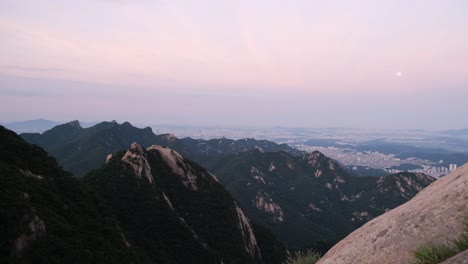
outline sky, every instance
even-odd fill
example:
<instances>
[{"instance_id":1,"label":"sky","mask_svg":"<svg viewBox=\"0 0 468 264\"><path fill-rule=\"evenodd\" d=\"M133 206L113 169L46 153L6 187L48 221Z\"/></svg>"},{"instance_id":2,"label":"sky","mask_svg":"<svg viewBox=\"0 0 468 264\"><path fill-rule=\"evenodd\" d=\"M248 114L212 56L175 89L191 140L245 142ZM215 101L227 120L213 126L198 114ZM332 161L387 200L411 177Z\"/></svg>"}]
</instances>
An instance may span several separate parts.
<instances>
[{"instance_id":1,"label":"sky","mask_svg":"<svg viewBox=\"0 0 468 264\"><path fill-rule=\"evenodd\" d=\"M113 120L152 124L201 125L236 127L267 127L271 126L436 129L467 128L468 103L468 0L329 0L325 1L305 0L237 0L233 1L207 0L0 0L0 121L7 122L40 118L64 121L77 119L88 121Z\"/></svg>"}]
</instances>

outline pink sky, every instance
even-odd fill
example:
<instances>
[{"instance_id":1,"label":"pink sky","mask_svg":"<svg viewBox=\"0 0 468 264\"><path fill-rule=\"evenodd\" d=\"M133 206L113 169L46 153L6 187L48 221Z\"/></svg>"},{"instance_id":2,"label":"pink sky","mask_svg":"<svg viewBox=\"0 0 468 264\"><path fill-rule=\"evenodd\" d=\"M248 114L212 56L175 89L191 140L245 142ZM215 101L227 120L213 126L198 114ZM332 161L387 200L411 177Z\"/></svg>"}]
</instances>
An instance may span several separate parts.
<instances>
[{"instance_id":1,"label":"pink sky","mask_svg":"<svg viewBox=\"0 0 468 264\"><path fill-rule=\"evenodd\" d=\"M340 124L351 118L347 123L378 127L387 124L375 117L359 120L346 116L353 104L339 98L355 99L358 105L380 100L394 101L398 100L422 103L417 107L427 107L424 102L439 102L440 94L451 94L438 107L457 100L468 91L468 2L460 0L373 1L369 0L353 1L148 1L107 0L93 1L27 1L5 0L0 3L0 96L5 120L32 118L36 115L52 115L59 119L90 118L95 109L104 106L102 119L114 114L124 117L124 113L107 111L126 98L141 94L136 101L155 101L163 105L180 100L186 104L170 113L163 113L167 107L153 110L158 117L177 123L197 120L201 123L209 123L212 119L201 116L210 114L209 103L220 106L218 123L222 123L224 114L234 119L245 119L249 111L222 107L240 105L239 98L259 104L272 104L283 98L286 113L275 113L285 120L274 120L266 113L255 117L263 120L266 125L315 125L302 121L307 115L303 106L313 102L318 106L336 105L335 113L318 125ZM397 126L421 126L429 122L418 112L409 108L396 115L404 119ZM463 105L453 112L437 109L454 117L446 126L456 126L460 116L468 114L468 108ZM79 111L65 113L60 107L74 104ZM188 106L200 117L183 118ZM209 97L201 100L199 104L190 105L194 95ZM31 107L30 111L14 108L27 102ZM299 114L305 116L292 122L287 121ZM149 107L141 107L149 115L154 114ZM257 124L256 120L247 120L244 125ZM359 110L359 114L366 113L371 108ZM263 109L275 110L273 106L267 105ZM381 117L388 116L388 112L383 111ZM58 100L56 94L63 96Z\"/></svg>"}]
</instances>

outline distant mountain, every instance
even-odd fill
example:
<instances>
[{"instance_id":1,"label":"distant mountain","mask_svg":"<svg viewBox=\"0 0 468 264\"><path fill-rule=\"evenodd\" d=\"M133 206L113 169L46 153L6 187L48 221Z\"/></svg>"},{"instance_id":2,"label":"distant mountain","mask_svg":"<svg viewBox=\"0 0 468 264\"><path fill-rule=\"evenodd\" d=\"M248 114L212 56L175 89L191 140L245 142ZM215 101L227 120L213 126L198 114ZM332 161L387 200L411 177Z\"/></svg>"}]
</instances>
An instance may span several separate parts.
<instances>
[{"instance_id":1,"label":"distant mountain","mask_svg":"<svg viewBox=\"0 0 468 264\"><path fill-rule=\"evenodd\" d=\"M133 250L127 247L118 223L96 194L84 188L70 175L63 171L52 157L40 148L27 143L13 132L0 126L0 263L139 263L133 254Z\"/></svg>"},{"instance_id":2,"label":"distant mountain","mask_svg":"<svg viewBox=\"0 0 468 264\"><path fill-rule=\"evenodd\" d=\"M455 152L440 148L426 148L413 146L395 142L389 142L382 140L377 139L375 140L367 141L359 144L354 148L358 151L373 151L382 153L387 154L395 154L404 155L408 153L431 153L450 154Z\"/></svg>"},{"instance_id":3,"label":"distant mountain","mask_svg":"<svg viewBox=\"0 0 468 264\"><path fill-rule=\"evenodd\" d=\"M138 248L145 252L152 263L262 263L262 255L268 256L272 252L262 252L251 224L241 209L215 177L197 164L185 159L178 153L171 149L154 145L146 149L134 143L129 150L111 156L104 167L83 178L85 183L99 192L104 198L106 205L114 209L129 244Z\"/></svg>"},{"instance_id":4,"label":"distant mountain","mask_svg":"<svg viewBox=\"0 0 468 264\"><path fill-rule=\"evenodd\" d=\"M345 167L347 168L349 172L357 176L373 176L377 177L389 175L391 173L389 173L382 169L371 168L366 166L349 166Z\"/></svg>"},{"instance_id":5,"label":"distant mountain","mask_svg":"<svg viewBox=\"0 0 468 264\"><path fill-rule=\"evenodd\" d=\"M187 138L184 138L179 141L183 144L185 155L191 159L205 166L210 166L210 164L218 158L234 154L253 150L257 150L261 152L277 152L279 151L286 152L294 156L299 156L305 153L289 146L286 144L279 144L266 140L258 140L250 138L235 140L223 138L207 140Z\"/></svg>"},{"instance_id":6,"label":"distant mountain","mask_svg":"<svg viewBox=\"0 0 468 264\"><path fill-rule=\"evenodd\" d=\"M118 124L117 122L102 122L89 128L83 128L78 121L73 121L68 123L57 126L41 134L35 133L25 133L21 135L24 139L31 143L42 147L48 151L52 156L56 157L60 164L67 170L78 176L82 176L91 170L99 168L105 163L107 155L125 149L135 141L144 146L161 143L161 138L156 136L149 127L141 129L134 127L129 123Z\"/></svg>"},{"instance_id":7,"label":"distant mountain","mask_svg":"<svg viewBox=\"0 0 468 264\"><path fill-rule=\"evenodd\" d=\"M180 139L186 147L190 155L215 156L223 156L256 149L263 152L271 152L282 151L287 152L293 155L300 155L304 153L285 144L279 144L266 140L257 140L252 138L248 138L236 140L228 139L224 138L207 140L187 138Z\"/></svg>"},{"instance_id":8,"label":"distant mountain","mask_svg":"<svg viewBox=\"0 0 468 264\"><path fill-rule=\"evenodd\" d=\"M19 134L22 133L43 133L43 132L51 129L56 126L62 124L59 122L53 121L45 119L33 119L35 120L20 121L16 122L12 122L2 123L5 127L9 129L14 131ZM94 125L98 123L99 122L81 122L81 125L86 128Z\"/></svg>"},{"instance_id":9,"label":"distant mountain","mask_svg":"<svg viewBox=\"0 0 468 264\"><path fill-rule=\"evenodd\" d=\"M224 139L202 140L187 138L179 139L170 134L155 135L150 127L141 129L133 126L127 122L120 124L114 121L100 123L88 128L83 128L79 121L73 121L55 127L41 134L37 133L25 133L20 135L27 141L42 147L55 157L64 168L79 177L84 175L92 169L97 169L105 163L107 155L127 148L131 143L136 142L144 147L148 147L154 144L170 147L186 157L205 165L211 160L206 157L217 157L257 148L266 151L285 151L299 156L301 152L284 144L280 145L266 140L244 139L238 140Z\"/></svg>"},{"instance_id":10,"label":"distant mountain","mask_svg":"<svg viewBox=\"0 0 468 264\"><path fill-rule=\"evenodd\" d=\"M41 133L54 127L60 124L59 122L43 119L36 119L32 120L22 121L16 122L2 123L5 127L16 132L17 133Z\"/></svg>"},{"instance_id":11,"label":"distant mountain","mask_svg":"<svg viewBox=\"0 0 468 264\"><path fill-rule=\"evenodd\" d=\"M468 129L461 129L457 130L449 130L441 131L441 133L452 136L464 136L468 135Z\"/></svg>"},{"instance_id":12,"label":"distant mountain","mask_svg":"<svg viewBox=\"0 0 468 264\"><path fill-rule=\"evenodd\" d=\"M322 264L349 264L356 263L371 264L375 263L388 264L398 264L415 263L413 252L419 247L433 245L443 245L459 237L463 232L463 225L468 215L468 164L438 180L415 196L414 198L402 205L370 221L338 243L317 263ZM466 251L457 258L461 261L446 262L442 263L466 263ZM444 255L434 251L428 251L429 260L436 259L435 256ZM430 261L417 263L437 263ZM443 248L439 251L444 252ZM439 259L438 263L443 262Z\"/></svg>"},{"instance_id":13,"label":"distant mountain","mask_svg":"<svg viewBox=\"0 0 468 264\"><path fill-rule=\"evenodd\" d=\"M401 171L408 171L420 169L423 169L423 167L419 165L411 164L407 163L403 163L397 166L393 166L389 168L391 169L395 169Z\"/></svg>"},{"instance_id":14,"label":"distant mountain","mask_svg":"<svg viewBox=\"0 0 468 264\"><path fill-rule=\"evenodd\" d=\"M318 152L295 157L285 152L262 152L258 150L254 150L220 158L209 167L210 171L215 174L226 187L253 221L270 228L286 246L299 248L323 241L332 244L371 219L409 200L422 189L434 181L432 177L423 174L403 173L379 177L356 177L340 167L337 163Z\"/></svg>"},{"instance_id":15,"label":"distant mountain","mask_svg":"<svg viewBox=\"0 0 468 264\"><path fill-rule=\"evenodd\" d=\"M20 121L16 122L2 123L5 127L9 129L14 131L19 134L22 133L41 133L61 124L60 122L44 119L32 119L34 120ZM99 122L85 122L81 121L80 125L86 128L91 127L97 124Z\"/></svg>"},{"instance_id":16,"label":"distant mountain","mask_svg":"<svg viewBox=\"0 0 468 264\"><path fill-rule=\"evenodd\" d=\"M428 153L414 152L410 152L412 153L407 153L399 155L396 157L403 159L414 158L414 157L418 158L432 161L439 164L439 166L443 166L448 167L450 163L451 164L457 164L457 166L461 166L467 162L468 162L468 154L466 153L443 154L439 153Z\"/></svg>"}]
</instances>

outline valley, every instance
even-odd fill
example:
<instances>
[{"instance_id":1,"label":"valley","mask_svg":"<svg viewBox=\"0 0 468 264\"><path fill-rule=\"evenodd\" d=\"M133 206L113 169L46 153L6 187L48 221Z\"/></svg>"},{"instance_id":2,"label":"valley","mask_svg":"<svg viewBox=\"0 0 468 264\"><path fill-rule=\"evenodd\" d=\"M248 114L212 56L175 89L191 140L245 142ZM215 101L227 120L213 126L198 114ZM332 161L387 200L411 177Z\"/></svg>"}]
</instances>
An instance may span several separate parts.
<instances>
[{"instance_id":1,"label":"valley","mask_svg":"<svg viewBox=\"0 0 468 264\"><path fill-rule=\"evenodd\" d=\"M405 172L395 169L414 170L416 165L405 160L399 164L395 154L385 154L378 152L352 152L365 147L346 145L346 152L336 147L318 147L323 153L301 144L297 149L287 144L249 138L235 140L226 138L208 139L179 138L171 134L155 134L151 128L138 128L129 123L101 122L85 128L76 120L54 127L42 133L24 133L15 139L21 147L23 139L45 149L88 190L95 194L116 226L113 232L120 232L127 256L137 263L193 260L196 254L196 262L240 261L244 263L282 263L286 258L288 250L303 250L308 248L324 254L339 241L368 222L409 201L421 191L437 179L419 171ZM24 239L23 247L13 246L16 255L25 260L33 257L29 250L31 241L41 240L42 233ZM26 169L19 165L21 174L42 179L44 174L34 169ZM37 218L44 231L50 223L46 216ZM377 161L387 165L370 169L372 163L372 156L379 157ZM346 163L343 154L359 156L352 163ZM176 253L182 251L191 252L186 260ZM15 138L14 133L4 129L9 138ZM66 174L57 167L57 174ZM180 244L179 239L183 239L185 244ZM215 236L210 232L217 229Z\"/></svg>"},{"instance_id":2,"label":"valley","mask_svg":"<svg viewBox=\"0 0 468 264\"><path fill-rule=\"evenodd\" d=\"M168 147L182 156L198 163L204 167L222 183L246 213L255 223L271 230L287 247L300 249L320 244L331 246L352 231L371 219L407 201L432 182L433 178L420 173L356 176L353 171L317 151L311 152L301 151L284 144L279 144L268 140L219 138L206 140L187 137L180 139L171 134L155 134L151 128L138 128L126 122L120 124L115 121L98 123L90 128L83 128L78 121L72 121L52 128L41 134L33 133L20 134L25 140L43 147L51 153L66 170L70 170L76 177L82 177L103 166L113 158L113 154L126 148L135 142L146 148L156 145Z\"/></svg>"}]
</instances>

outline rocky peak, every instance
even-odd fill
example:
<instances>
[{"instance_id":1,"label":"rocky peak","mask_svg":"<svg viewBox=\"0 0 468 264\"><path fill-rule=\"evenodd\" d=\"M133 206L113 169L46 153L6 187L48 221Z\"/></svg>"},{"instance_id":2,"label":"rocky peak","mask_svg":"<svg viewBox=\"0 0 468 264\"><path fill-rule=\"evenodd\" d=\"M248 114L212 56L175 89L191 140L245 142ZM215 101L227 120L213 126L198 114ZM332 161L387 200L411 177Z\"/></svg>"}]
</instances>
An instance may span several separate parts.
<instances>
[{"instance_id":1,"label":"rocky peak","mask_svg":"<svg viewBox=\"0 0 468 264\"><path fill-rule=\"evenodd\" d=\"M79 121L78 120L74 120L69 122L65 124L71 126L73 127L82 128L82 127Z\"/></svg>"},{"instance_id":2,"label":"rocky peak","mask_svg":"<svg viewBox=\"0 0 468 264\"><path fill-rule=\"evenodd\" d=\"M151 173L151 168L147 159L146 153L140 145L136 143L132 143L129 149L124 155L121 160L125 163L129 164L133 170L134 174L137 178L141 178L144 176L148 181L151 185L154 181L153 177Z\"/></svg>"},{"instance_id":3,"label":"rocky peak","mask_svg":"<svg viewBox=\"0 0 468 264\"><path fill-rule=\"evenodd\" d=\"M320 152L319 151L315 151L311 153L308 153L302 156L302 160L307 161L309 165L314 166L319 163L328 158Z\"/></svg>"},{"instance_id":4,"label":"rocky peak","mask_svg":"<svg viewBox=\"0 0 468 264\"><path fill-rule=\"evenodd\" d=\"M145 155L144 149L138 144L135 142L133 143L132 143L129 149L129 151L135 154L141 155Z\"/></svg>"},{"instance_id":5,"label":"rocky peak","mask_svg":"<svg viewBox=\"0 0 468 264\"><path fill-rule=\"evenodd\" d=\"M258 210L263 211L271 215L272 215L272 219L274 223L280 222L280 223L284 221L284 214L282 208L276 203L273 200L268 193L264 192L258 192L256 196L255 200L253 201L254 205Z\"/></svg>"},{"instance_id":6,"label":"rocky peak","mask_svg":"<svg viewBox=\"0 0 468 264\"><path fill-rule=\"evenodd\" d=\"M261 263L261 253L252 227L247 217L225 189L206 170L195 163L185 159L177 152L169 148L156 145L144 149L139 145L133 142L124 155L115 155L102 170L102 174L91 174L87 179L104 193L105 198L109 204L122 209L115 213L121 219L122 233L122 240L127 247L138 245L133 232L135 223L145 225L151 223L153 232L138 232L139 239L151 241L155 245L163 244L169 248L168 255L179 252L181 248L191 248L184 257L173 257L175 263ZM141 186L140 181L128 181L128 178L117 177L113 175L126 175L131 178L135 175L138 179L147 177L153 184L151 172L157 184ZM129 194L133 195L135 184L139 189L146 202L141 204L139 199L130 200L122 198ZM207 222L217 230L216 234L206 228ZM158 255L157 263L165 263ZM151 255L163 254L151 251ZM182 258L187 261L177 261ZM213 260L206 261L213 256ZM230 245L239 245L234 248ZM159 224L164 221L164 225Z\"/></svg>"},{"instance_id":7,"label":"rocky peak","mask_svg":"<svg viewBox=\"0 0 468 264\"><path fill-rule=\"evenodd\" d=\"M404 198L409 199L430 184L436 180L432 177L422 173L415 173L401 172L401 173L380 177L377 183L377 191L381 193L387 193L392 192L396 195Z\"/></svg>"},{"instance_id":8,"label":"rocky peak","mask_svg":"<svg viewBox=\"0 0 468 264\"><path fill-rule=\"evenodd\" d=\"M127 121L121 124L123 125L120 126L127 127L132 127L131 123L130 123Z\"/></svg>"},{"instance_id":9,"label":"rocky peak","mask_svg":"<svg viewBox=\"0 0 468 264\"><path fill-rule=\"evenodd\" d=\"M165 133L167 134L163 134L162 137L163 139L168 141L169 142L173 142L179 139L174 135L169 133Z\"/></svg>"},{"instance_id":10,"label":"rocky peak","mask_svg":"<svg viewBox=\"0 0 468 264\"><path fill-rule=\"evenodd\" d=\"M185 161L183 157L177 152L169 148L155 145L153 145L146 150L149 152L157 152L171 169L175 174L180 176L184 185L189 188L195 191L199 190L198 189L197 182L197 173L193 167Z\"/></svg>"},{"instance_id":11,"label":"rocky peak","mask_svg":"<svg viewBox=\"0 0 468 264\"><path fill-rule=\"evenodd\" d=\"M430 181L430 182L434 181L434 178L433 177L423 173L414 173L418 180L419 179L423 181Z\"/></svg>"},{"instance_id":12,"label":"rocky peak","mask_svg":"<svg viewBox=\"0 0 468 264\"><path fill-rule=\"evenodd\" d=\"M108 154L106 157L106 164L112 159L113 155L112 154Z\"/></svg>"}]
</instances>

